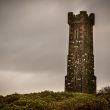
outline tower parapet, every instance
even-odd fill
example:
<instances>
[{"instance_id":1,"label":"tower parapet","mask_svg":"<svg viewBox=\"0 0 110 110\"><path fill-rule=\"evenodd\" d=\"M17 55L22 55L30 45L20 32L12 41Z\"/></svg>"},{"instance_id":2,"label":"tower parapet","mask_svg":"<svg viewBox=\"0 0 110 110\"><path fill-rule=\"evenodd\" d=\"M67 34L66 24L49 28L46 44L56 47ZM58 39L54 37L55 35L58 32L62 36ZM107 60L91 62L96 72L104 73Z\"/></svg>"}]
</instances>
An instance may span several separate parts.
<instances>
[{"instance_id":1,"label":"tower parapet","mask_svg":"<svg viewBox=\"0 0 110 110\"><path fill-rule=\"evenodd\" d=\"M75 24L76 23L88 23L92 25L94 25L95 21L94 23L95 19L95 17L94 13L91 13L89 16L86 11L80 11L80 14L76 15L73 14L73 12L69 12L68 15L68 24L71 25Z\"/></svg>"}]
</instances>

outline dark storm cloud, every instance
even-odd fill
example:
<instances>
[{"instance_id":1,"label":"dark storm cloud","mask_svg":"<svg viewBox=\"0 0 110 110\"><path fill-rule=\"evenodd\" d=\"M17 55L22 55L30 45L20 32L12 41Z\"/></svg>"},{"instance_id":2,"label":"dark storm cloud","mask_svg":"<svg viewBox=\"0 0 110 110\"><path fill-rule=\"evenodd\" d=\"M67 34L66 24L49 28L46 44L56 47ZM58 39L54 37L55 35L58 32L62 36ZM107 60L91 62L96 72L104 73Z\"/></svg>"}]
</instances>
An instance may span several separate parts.
<instances>
[{"instance_id":1,"label":"dark storm cloud","mask_svg":"<svg viewBox=\"0 0 110 110\"><path fill-rule=\"evenodd\" d=\"M109 49L110 45L109 43L110 39L109 34L110 36L110 25L109 18L110 20L109 9L110 1L106 0L60 0L21 0L23 1L17 0L1 0L0 3L0 76L1 74L0 87L1 89L0 94L4 94L11 93L15 91L24 92L47 89L54 90L63 90L64 86L64 77L66 74L66 63L67 57L68 41L69 31L67 21L67 12L72 11L75 13L79 13L80 10L87 10L89 13L94 12L96 16L96 24L94 28L94 42L95 64L95 73L98 79L98 89L106 85L110 82L109 78L110 76L109 72L110 70L108 65L110 65L110 53ZM8 79L7 75L10 76ZM10 78L13 77L13 80Z\"/></svg>"}]
</instances>

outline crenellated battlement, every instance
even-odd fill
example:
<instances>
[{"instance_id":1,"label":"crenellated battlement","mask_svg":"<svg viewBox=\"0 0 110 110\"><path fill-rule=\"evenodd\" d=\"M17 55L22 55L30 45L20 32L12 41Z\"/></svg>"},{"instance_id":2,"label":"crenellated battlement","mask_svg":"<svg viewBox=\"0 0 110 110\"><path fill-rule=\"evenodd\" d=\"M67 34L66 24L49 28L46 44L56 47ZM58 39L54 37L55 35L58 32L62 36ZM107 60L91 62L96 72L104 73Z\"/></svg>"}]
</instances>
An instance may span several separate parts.
<instances>
[{"instance_id":1,"label":"crenellated battlement","mask_svg":"<svg viewBox=\"0 0 110 110\"><path fill-rule=\"evenodd\" d=\"M91 25L94 25L95 23L95 17L94 13L90 13L89 16L86 11L80 11L80 14L75 15L75 14L72 13L74 12L68 12L68 24L71 25L77 23L87 23Z\"/></svg>"}]
</instances>

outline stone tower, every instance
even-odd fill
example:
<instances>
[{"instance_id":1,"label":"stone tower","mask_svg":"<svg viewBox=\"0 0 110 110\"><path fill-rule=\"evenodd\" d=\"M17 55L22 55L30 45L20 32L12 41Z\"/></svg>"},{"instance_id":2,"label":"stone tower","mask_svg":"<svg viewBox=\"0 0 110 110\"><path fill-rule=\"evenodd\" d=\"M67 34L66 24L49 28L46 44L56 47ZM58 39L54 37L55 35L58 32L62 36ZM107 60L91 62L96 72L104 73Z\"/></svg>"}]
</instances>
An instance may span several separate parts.
<instances>
[{"instance_id":1,"label":"stone tower","mask_svg":"<svg viewBox=\"0 0 110 110\"><path fill-rule=\"evenodd\" d=\"M68 52L67 69L67 74L65 77L65 91L72 92L92 93L96 93L96 78L94 75L94 62L93 45L93 27L95 20L95 16L92 12L89 16L86 11L80 11L80 14L76 15L75 15L71 12L68 13L68 17L69 31L69 47Z\"/></svg>"}]
</instances>

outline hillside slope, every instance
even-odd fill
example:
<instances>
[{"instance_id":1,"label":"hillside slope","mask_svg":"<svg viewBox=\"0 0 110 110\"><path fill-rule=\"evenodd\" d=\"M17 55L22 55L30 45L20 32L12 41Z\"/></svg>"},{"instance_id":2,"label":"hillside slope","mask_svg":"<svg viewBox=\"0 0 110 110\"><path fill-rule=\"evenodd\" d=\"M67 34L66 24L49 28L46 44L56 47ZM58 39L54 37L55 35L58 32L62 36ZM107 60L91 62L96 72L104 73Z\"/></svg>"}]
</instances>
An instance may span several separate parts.
<instances>
[{"instance_id":1,"label":"hillside slope","mask_svg":"<svg viewBox=\"0 0 110 110\"><path fill-rule=\"evenodd\" d=\"M0 110L110 110L110 94L99 94L95 95L79 93L73 93L63 92L59 92L45 91L43 92L36 93L24 94L17 94L17 93L10 95L4 96L6 97L0 96Z\"/></svg>"}]
</instances>

